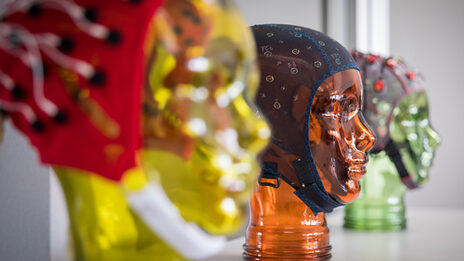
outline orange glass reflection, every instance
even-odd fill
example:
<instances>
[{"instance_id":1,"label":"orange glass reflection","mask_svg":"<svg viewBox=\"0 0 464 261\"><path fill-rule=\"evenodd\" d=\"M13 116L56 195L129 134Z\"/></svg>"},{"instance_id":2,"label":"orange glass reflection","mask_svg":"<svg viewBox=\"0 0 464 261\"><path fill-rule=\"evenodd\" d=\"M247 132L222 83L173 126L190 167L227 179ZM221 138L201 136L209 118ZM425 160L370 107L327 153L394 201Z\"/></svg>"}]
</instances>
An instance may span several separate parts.
<instances>
[{"instance_id":1,"label":"orange glass reflection","mask_svg":"<svg viewBox=\"0 0 464 261\"><path fill-rule=\"evenodd\" d=\"M373 145L375 141L374 135L368 128L361 113L362 95L362 82L359 71L351 69L334 74L323 82L316 92L312 105L310 120L309 137L311 150L321 179L327 192L339 202L345 204L351 202L356 198L360 191L359 181L366 172L366 165L368 161L367 152Z\"/></svg>"},{"instance_id":2,"label":"orange glass reflection","mask_svg":"<svg viewBox=\"0 0 464 261\"><path fill-rule=\"evenodd\" d=\"M322 212L315 216L309 207L306 206L297 196L293 194L294 189L285 182L282 182L279 188L275 188L267 186L258 186L250 201L250 221L246 236L246 243L244 247L246 260L259 260L270 258L281 260L292 259L304 260L323 259L330 258L329 231L326 223L325 216Z\"/></svg>"},{"instance_id":3,"label":"orange glass reflection","mask_svg":"<svg viewBox=\"0 0 464 261\"><path fill-rule=\"evenodd\" d=\"M214 23L213 9L207 4L202 1L180 0L171 0L164 3L163 8L160 12L166 12L166 14L161 13L158 17L158 24L157 28L161 31L161 40L165 46L176 58L176 63L174 68L164 80L164 86L173 88L178 84L190 84L199 79L194 79L194 75L188 65L190 60L205 55L205 49L211 39Z\"/></svg>"},{"instance_id":4,"label":"orange glass reflection","mask_svg":"<svg viewBox=\"0 0 464 261\"><path fill-rule=\"evenodd\" d=\"M367 162L366 152L372 147L376 138L366 125L361 113L362 95L362 84L359 71L350 69L335 74L325 80L318 89L313 100L310 115L310 123L308 132L311 150L320 176L324 186L329 195L341 203L348 203L355 199L360 190L359 181L365 173L365 166ZM250 206L250 221L246 236L245 255L248 260L261 260L269 258L275 258L281 260L293 259L304 260L321 260L330 258L329 232L325 220L324 212L315 216L309 207L294 194L294 189L285 182L280 182L280 187L276 188L269 186L258 186L251 199ZM282 175L295 171L291 164L298 156L286 153L272 142L266 151L274 153L273 160L278 158L279 170ZM299 88L298 95L304 94L305 88ZM270 155L264 155L263 159L268 160Z\"/></svg>"}]
</instances>

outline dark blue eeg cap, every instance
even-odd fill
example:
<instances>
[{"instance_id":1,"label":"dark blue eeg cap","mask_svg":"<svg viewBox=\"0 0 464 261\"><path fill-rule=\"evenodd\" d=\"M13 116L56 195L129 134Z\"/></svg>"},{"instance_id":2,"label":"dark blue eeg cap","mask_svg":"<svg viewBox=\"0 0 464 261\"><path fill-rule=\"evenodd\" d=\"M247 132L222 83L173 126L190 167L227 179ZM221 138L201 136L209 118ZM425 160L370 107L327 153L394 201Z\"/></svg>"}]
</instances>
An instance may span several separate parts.
<instances>
[{"instance_id":1,"label":"dark blue eeg cap","mask_svg":"<svg viewBox=\"0 0 464 261\"><path fill-rule=\"evenodd\" d=\"M271 125L272 133L272 139L269 146L261 155L262 171L259 184L275 186L279 184L261 182L262 178L281 178L293 187L297 196L316 214L320 212L331 212L334 208L342 205L331 197L324 188L318 172L311 152L308 135L311 106L316 91L323 81L335 73L349 69L359 69L355 61L348 51L337 42L324 34L311 29L292 25L265 24L252 26L257 47L258 57L261 73L261 83L256 98L256 102L262 113ZM293 160L289 160L285 155L291 155Z\"/></svg>"}]
</instances>

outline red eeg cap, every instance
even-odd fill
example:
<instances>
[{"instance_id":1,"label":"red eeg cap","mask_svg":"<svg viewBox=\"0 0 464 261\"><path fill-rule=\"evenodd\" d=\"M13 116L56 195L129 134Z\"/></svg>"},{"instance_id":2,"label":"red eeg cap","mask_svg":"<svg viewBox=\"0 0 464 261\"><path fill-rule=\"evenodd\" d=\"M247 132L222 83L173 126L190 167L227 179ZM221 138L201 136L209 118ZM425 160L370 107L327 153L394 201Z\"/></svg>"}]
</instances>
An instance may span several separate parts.
<instances>
[{"instance_id":1,"label":"red eeg cap","mask_svg":"<svg viewBox=\"0 0 464 261\"><path fill-rule=\"evenodd\" d=\"M142 140L140 125L142 87L144 83L145 69L143 48L149 23L163 0L146 0L142 1L126 0L39 0L32 4L10 6L11 13L6 15L0 25L0 108L8 113L14 125L23 133L37 149L43 163L76 168L92 172L113 180L119 180L125 171L135 166L135 153L141 148ZM34 55L34 47L40 47L40 56L44 66L44 75L42 80L39 63L35 64L30 55ZM34 79L32 67L39 72ZM43 79L43 93L39 86ZM26 1L16 1L15 4Z\"/></svg>"}]
</instances>

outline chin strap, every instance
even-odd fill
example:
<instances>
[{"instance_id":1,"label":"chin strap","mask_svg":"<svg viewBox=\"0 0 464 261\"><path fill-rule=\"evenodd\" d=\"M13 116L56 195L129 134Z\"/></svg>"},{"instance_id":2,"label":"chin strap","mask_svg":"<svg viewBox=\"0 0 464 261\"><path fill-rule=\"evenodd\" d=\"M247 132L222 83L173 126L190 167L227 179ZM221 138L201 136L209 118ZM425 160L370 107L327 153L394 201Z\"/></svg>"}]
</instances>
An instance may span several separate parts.
<instances>
[{"instance_id":1,"label":"chin strap","mask_svg":"<svg viewBox=\"0 0 464 261\"><path fill-rule=\"evenodd\" d=\"M300 198L313 212L315 216L320 212L329 213L333 211L333 209L342 205L331 198L324 188L317 184L316 180L318 173L314 173L311 169L307 160L298 159L293 162L294 170L301 185L300 189L284 178L286 177L278 173L277 163L273 162L262 162L262 171L258 179L258 183L263 186L268 186L276 188L280 187L280 178L281 178L295 189L294 194ZM264 182L261 179L272 179L276 180L276 183Z\"/></svg>"},{"instance_id":2,"label":"chin strap","mask_svg":"<svg viewBox=\"0 0 464 261\"><path fill-rule=\"evenodd\" d=\"M319 186L316 180L318 177L318 172L311 171L308 160L298 159L292 162L297 176L301 185L301 187L294 192L305 204L309 206L316 216L319 212L329 213L333 211L333 209L342 205L331 198L330 196L320 184Z\"/></svg>"},{"instance_id":3,"label":"chin strap","mask_svg":"<svg viewBox=\"0 0 464 261\"><path fill-rule=\"evenodd\" d=\"M419 187L419 186L408 172L402 160L399 150L391 138L388 143L384 149L386 153L394 164L397 170L401 180L405 186L409 189L415 189Z\"/></svg>"}]
</instances>

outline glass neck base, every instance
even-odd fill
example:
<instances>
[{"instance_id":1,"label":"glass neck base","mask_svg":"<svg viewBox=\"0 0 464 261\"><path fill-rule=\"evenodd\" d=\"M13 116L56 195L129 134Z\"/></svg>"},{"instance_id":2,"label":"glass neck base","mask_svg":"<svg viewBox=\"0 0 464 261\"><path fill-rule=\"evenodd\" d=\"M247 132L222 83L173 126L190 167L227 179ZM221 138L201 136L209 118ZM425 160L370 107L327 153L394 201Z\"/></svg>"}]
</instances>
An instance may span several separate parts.
<instances>
[{"instance_id":1,"label":"glass neck base","mask_svg":"<svg viewBox=\"0 0 464 261\"><path fill-rule=\"evenodd\" d=\"M329 243L329 235L327 227L323 228L307 229L303 228L299 229L262 228L252 225L248 227L247 236L247 241L244 245L244 251L243 256L245 260L266 260L270 259L281 260L329 260L331 257L331 247Z\"/></svg>"},{"instance_id":2,"label":"glass neck base","mask_svg":"<svg viewBox=\"0 0 464 261\"><path fill-rule=\"evenodd\" d=\"M250 222L246 234L246 242L243 247L245 251L243 255L245 260L325 260L330 259L331 255L330 253L331 247L329 243L329 230L326 223L324 213L320 213L316 215L293 193L293 189L283 181L279 188L275 188L263 186L258 186L255 192L250 199Z\"/></svg>"}]
</instances>

